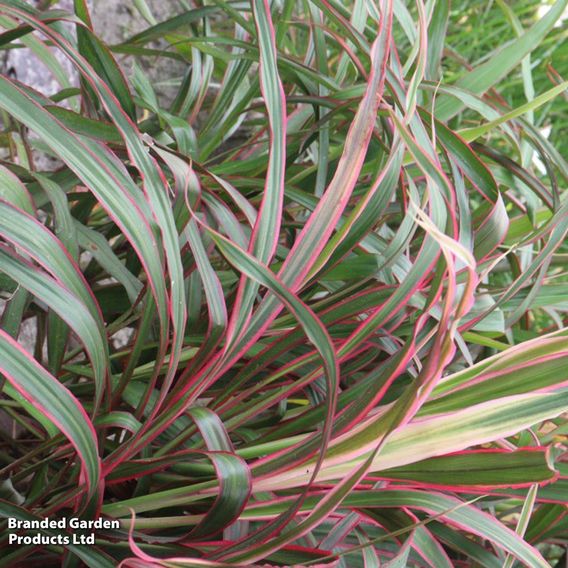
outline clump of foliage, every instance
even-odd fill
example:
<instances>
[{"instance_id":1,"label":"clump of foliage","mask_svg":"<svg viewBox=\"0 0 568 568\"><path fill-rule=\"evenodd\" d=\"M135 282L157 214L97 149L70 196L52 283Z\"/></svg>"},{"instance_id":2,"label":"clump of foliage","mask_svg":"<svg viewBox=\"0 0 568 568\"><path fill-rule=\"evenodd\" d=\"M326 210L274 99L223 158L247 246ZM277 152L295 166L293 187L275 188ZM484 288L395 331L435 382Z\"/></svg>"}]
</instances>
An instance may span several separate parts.
<instances>
[{"instance_id":1,"label":"clump of foliage","mask_svg":"<svg viewBox=\"0 0 568 568\"><path fill-rule=\"evenodd\" d=\"M2 517L24 520L67 517L121 519L120 530L97 530L95 546L9 545L4 522L1 566L313 566L548 566L560 559L568 528L564 513L568 471L564 456L568 337L566 160L561 133L566 121L566 58L556 53L567 33L560 20L568 1L558 0L543 14L538 3L360 0L192 2L174 18L158 23L143 0L135 3L149 23L147 29L118 45L106 46L93 31L86 0L75 0L73 14L16 0L0 1L3 50L31 47L60 81L62 89L49 98L10 77L0 77L4 156L0 166L0 274L4 309L0 329ZM167 57L181 62L185 69L172 102L159 97L141 65L122 67L122 60L160 63ZM22 324L32 320L38 333L32 354L16 341ZM75 86L66 82L56 51L70 60L81 79ZM60 160L56 171L39 171L35 164L43 152Z\"/></svg>"}]
</instances>

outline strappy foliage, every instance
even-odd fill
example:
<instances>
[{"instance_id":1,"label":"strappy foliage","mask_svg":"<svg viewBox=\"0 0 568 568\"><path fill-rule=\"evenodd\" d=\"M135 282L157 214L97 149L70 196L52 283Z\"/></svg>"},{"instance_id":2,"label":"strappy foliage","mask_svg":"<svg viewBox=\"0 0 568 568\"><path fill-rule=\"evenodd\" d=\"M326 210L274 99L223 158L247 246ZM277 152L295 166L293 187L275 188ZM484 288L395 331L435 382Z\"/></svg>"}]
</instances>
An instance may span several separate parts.
<instances>
[{"instance_id":1,"label":"strappy foliage","mask_svg":"<svg viewBox=\"0 0 568 568\"><path fill-rule=\"evenodd\" d=\"M40 93L11 76L0 77L3 158L0 164L0 282L3 305L0 333L0 466L1 566L228 566L548 567L559 561L567 536L568 470L564 455L568 401L566 131L567 117L566 0L544 5L533 0L484 2L437 0L269 0L191 2L169 21L157 22L144 0L132 2L149 24L145 30L114 46L99 39L85 0L74 0L74 14L60 10L56 2L1 1L2 50L30 49L60 84L58 93ZM95 545L8 546L7 519L102 518L121 519L120 530L97 530ZM182 74L167 79L176 96L165 97L144 70L174 59ZM55 171L41 171L42 154L57 159ZM33 345L21 341L21 328L36 330ZM67 78L61 59L71 63L77 80Z\"/></svg>"}]
</instances>

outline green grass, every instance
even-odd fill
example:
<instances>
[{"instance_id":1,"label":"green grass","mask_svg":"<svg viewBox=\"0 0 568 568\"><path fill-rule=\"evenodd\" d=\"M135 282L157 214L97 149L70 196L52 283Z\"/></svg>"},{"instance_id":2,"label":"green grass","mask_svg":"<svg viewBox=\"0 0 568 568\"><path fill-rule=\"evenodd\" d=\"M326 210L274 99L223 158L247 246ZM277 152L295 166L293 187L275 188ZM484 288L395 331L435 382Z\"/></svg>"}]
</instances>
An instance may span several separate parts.
<instances>
[{"instance_id":1,"label":"green grass","mask_svg":"<svg viewBox=\"0 0 568 568\"><path fill-rule=\"evenodd\" d=\"M567 538L566 412L568 405L567 179L566 140L568 69L565 14L568 0L557 0L547 12L534 0L516 2L315 0L190 3L173 18L159 23L143 0L133 3L149 26L118 45L106 45L93 30L86 1L74 0L74 15L61 12L53 1L41 4L0 0L1 47L6 51L30 45L60 84L61 90L49 98L9 77L0 77L1 144L4 152L0 167L0 293L4 307L0 323L0 566L271 566L548 567L562 564ZM10 543L8 519L102 518L120 519L120 529L97 529L95 545ZM175 96L163 96L144 70L176 59L184 76L163 78ZM67 57L81 78L77 88L70 85L54 52ZM58 159L55 172L37 168L44 153ZM33 344L22 342L22 328L35 330Z\"/></svg>"}]
</instances>

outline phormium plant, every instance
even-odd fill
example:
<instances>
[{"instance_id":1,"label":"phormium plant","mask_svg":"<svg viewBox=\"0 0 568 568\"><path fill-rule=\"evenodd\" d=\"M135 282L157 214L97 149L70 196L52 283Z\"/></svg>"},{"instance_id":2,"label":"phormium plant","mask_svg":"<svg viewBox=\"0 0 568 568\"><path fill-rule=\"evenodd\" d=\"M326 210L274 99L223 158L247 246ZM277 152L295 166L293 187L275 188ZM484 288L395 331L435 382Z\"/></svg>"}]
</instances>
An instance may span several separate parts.
<instances>
[{"instance_id":1,"label":"phormium plant","mask_svg":"<svg viewBox=\"0 0 568 568\"><path fill-rule=\"evenodd\" d=\"M145 0L133 2L149 23L146 30L117 45L106 45L95 35L86 0L75 0L72 14L51 2L0 1L1 49L30 48L62 85L49 97L7 75L0 78L3 159L0 164L0 273L3 307L0 335L1 566L286 566L545 567L560 561L567 536L568 469L564 457L568 337L566 153L566 29L561 20L568 2L431 0L274 0L181 2L179 15L158 24ZM168 58L185 64L172 101L160 97L142 69ZM18 337L23 324L35 330L35 343L27 348ZM38 157L47 154L59 160L54 171L40 171ZM73 64L79 80L68 81L56 52Z\"/></svg>"}]
</instances>

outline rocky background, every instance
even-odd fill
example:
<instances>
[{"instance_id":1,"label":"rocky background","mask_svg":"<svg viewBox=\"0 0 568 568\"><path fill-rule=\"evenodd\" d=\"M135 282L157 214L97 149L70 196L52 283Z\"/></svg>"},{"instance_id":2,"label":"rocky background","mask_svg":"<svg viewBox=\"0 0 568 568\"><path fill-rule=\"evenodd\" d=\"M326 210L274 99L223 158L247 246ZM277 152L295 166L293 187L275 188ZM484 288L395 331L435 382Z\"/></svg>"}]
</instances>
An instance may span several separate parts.
<instances>
[{"instance_id":1,"label":"rocky background","mask_svg":"<svg viewBox=\"0 0 568 568\"><path fill-rule=\"evenodd\" d=\"M99 37L109 45L117 44L148 27L149 25L140 14L135 1L105 0L89 0L94 30ZM2 61L2 73L11 73L24 83L49 96L58 91L61 87L48 70L33 54L28 48L6 51ZM153 61L143 61L144 69L150 77L159 93L166 96L168 92L166 83L182 73L182 66L171 60L161 59L158 65ZM146 4L158 22L165 20L187 9L184 2L176 0L146 0ZM56 52L56 56L68 72L71 80L75 83L77 79L76 74L64 56ZM73 11L73 0L62 0L52 3L51 8ZM131 65L128 56L117 56L128 76L131 69ZM32 3L39 7L46 2L40 0L32 0Z\"/></svg>"}]
</instances>

